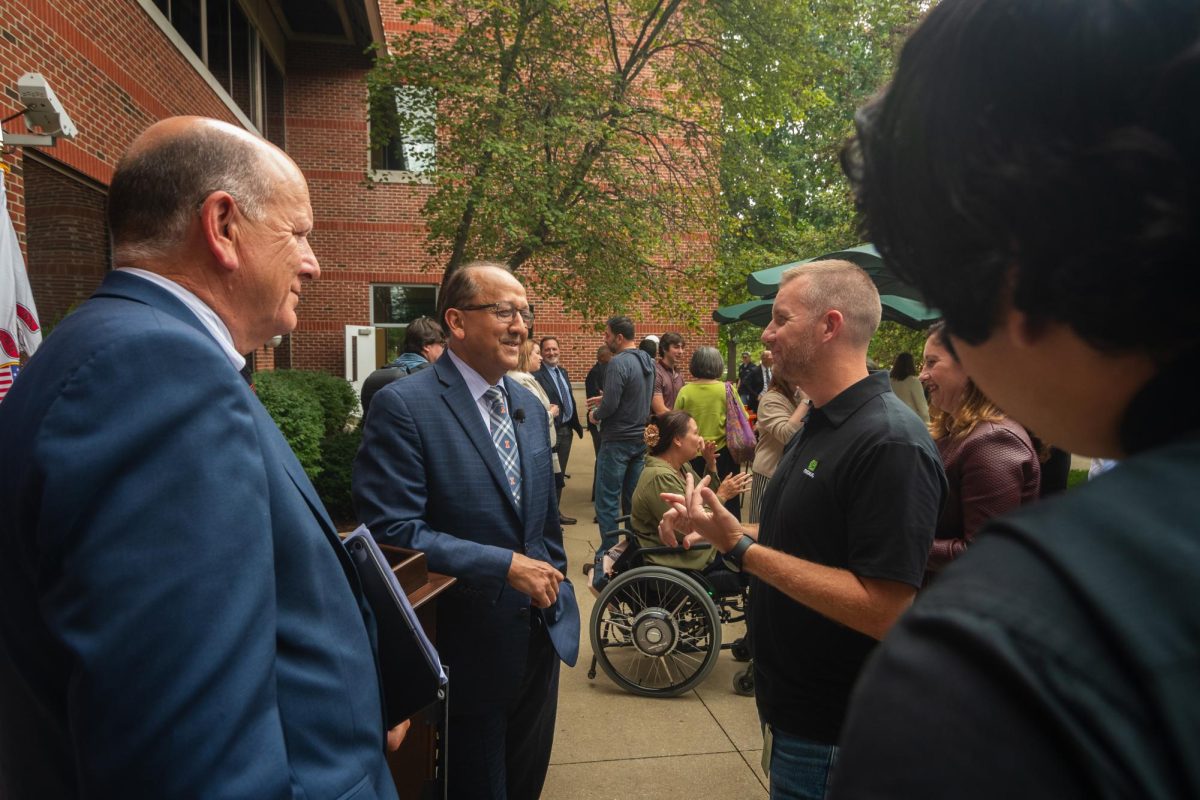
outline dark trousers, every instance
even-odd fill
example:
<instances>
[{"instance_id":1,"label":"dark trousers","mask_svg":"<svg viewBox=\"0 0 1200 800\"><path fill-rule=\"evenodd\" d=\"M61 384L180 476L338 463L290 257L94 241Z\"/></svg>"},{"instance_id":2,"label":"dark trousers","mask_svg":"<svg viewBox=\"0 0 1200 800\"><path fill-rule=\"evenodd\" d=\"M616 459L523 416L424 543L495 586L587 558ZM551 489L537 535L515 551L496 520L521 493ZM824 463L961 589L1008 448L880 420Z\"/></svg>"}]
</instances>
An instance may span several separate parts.
<instances>
[{"instance_id":1,"label":"dark trousers","mask_svg":"<svg viewBox=\"0 0 1200 800\"><path fill-rule=\"evenodd\" d=\"M568 462L573 443L574 433L570 427L565 425L561 425L556 427L557 442L555 450L558 455L559 462L561 470L564 475L568 472ZM561 495L564 482L560 481L557 487L558 498L561 504Z\"/></svg>"},{"instance_id":2,"label":"dark trousers","mask_svg":"<svg viewBox=\"0 0 1200 800\"><path fill-rule=\"evenodd\" d=\"M731 456L727 448L724 447L717 451L716 465L718 478L723 479L727 476L740 471L741 467ZM724 504L725 508L732 514L740 520L741 516L741 495L736 495ZM700 457L689 462L698 475L704 478L706 467L704 459Z\"/></svg>"},{"instance_id":3,"label":"dark trousers","mask_svg":"<svg viewBox=\"0 0 1200 800\"><path fill-rule=\"evenodd\" d=\"M525 674L517 696L510 708L489 713L466 715L449 715L448 797L453 800L536 800L541 794L551 754L557 707L560 661L539 614L532 626ZM453 695L449 701L453 710Z\"/></svg>"},{"instance_id":4,"label":"dark trousers","mask_svg":"<svg viewBox=\"0 0 1200 800\"><path fill-rule=\"evenodd\" d=\"M588 429L593 445L594 453L598 456L600 445L600 436L598 428L590 427ZM594 504L595 499L596 471L594 471L591 496L591 500Z\"/></svg>"}]
</instances>

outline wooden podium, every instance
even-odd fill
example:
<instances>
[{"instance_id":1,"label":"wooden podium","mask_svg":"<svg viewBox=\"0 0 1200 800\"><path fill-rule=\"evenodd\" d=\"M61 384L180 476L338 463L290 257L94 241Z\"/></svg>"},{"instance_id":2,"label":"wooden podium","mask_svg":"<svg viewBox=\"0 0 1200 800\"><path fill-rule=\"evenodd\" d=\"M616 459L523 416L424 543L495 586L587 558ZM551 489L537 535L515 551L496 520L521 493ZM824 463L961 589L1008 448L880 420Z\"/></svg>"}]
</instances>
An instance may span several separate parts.
<instances>
[{"instance_id":1,"label":"wooden podium","mask_svg":"<svg viewBox=\"0 0 1200 800\"><path fill-rule=\"evenodd\" d=\"M442 701L425 708L415 716L400 748L386 757L399 796L406 799L435 800L445 797L445 764L443 743L445 734L446 702ZM454 583L455 578L428 571L425 553L381 544L380 548L417 614L418 620L432 643L436 646L436 604L438 596ZM448 686L453 687L453 675Z\"/></svg>"}]
</instances>

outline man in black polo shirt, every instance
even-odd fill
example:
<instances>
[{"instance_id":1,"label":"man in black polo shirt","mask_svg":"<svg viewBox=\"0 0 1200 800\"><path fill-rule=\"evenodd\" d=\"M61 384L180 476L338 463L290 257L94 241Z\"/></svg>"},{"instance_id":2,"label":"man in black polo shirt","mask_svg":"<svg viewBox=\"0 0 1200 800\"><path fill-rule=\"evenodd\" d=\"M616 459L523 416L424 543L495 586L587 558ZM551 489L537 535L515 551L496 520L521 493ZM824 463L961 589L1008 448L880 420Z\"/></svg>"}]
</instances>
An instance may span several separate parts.
<instances>
[{"instance_id":1,"label":"man in black polo shirt","mask_svg":"<svg viewBox=\"0 0 1200 800\"><path fill-rule=\"evenodd\" d=\"M1120 459L1116 468L1081 486L988 522L970 551L932 585L886 639L864 671L847 717L834 793L845 798L1200 798L1200 426L1195 391L1200 342L1195 306L1200 283L1200 3L1166 0L942 0L904 46L891 86L857 116L859 136L845 158L873 241L893 269L940 309L961 364L983 392L1041 437L1075 454Z\"/></svg>"},{"instance_id":2,"label":"man in black polo shirt","mask_svg":"<svg viewBox=\"0 0 1200 800\"><path fill-rule=\"evenodd\" d=\"M865 350L882 316L878 292L866 273L849 261L823 261L801 265L785 272L764 338L781 376L805 390L814 405L801 432L788 446L765 494L757 543L722 506L708 487L676 499L659 532L666 544L674 543L676 530L686 533L689 544L701 535L751 575L750 635L754 643L756 696L766 731L772 798L822 797L837 753L836 746L851 689L868 654L912 600L920 584L946 486L939 455L925 427L891 391L887 373L867 374Z\"/></svg>"}]
</instances>

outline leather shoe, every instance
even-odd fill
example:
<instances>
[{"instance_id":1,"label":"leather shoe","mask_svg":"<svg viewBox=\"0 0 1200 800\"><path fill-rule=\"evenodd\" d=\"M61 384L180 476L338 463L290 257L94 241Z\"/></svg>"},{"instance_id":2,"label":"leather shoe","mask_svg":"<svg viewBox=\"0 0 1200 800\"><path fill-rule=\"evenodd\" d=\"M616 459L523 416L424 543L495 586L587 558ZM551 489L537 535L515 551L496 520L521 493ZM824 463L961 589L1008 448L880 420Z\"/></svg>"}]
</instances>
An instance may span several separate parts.
<instances>
[{"instance_id":1,"label":"leather shoe","mask_svg":"<svg viewBox=\"0 0 1200 800\"><path fill-rule=\"evenodd\" d=\"M560 514L559 521L560 525L573 525L577 523L577 519L565 516Z\"/></svg>"}]
</instances>

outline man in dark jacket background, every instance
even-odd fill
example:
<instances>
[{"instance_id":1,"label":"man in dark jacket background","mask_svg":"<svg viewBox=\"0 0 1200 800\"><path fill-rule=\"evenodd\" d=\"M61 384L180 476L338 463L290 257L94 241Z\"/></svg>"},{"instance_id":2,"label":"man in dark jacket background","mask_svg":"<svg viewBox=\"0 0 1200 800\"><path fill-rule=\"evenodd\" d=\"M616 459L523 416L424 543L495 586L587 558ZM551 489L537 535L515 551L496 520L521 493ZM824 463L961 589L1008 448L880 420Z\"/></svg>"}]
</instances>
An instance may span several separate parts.
<instances>
[{"instance_id":1,"label":"man in dark jacket background","mask_svg":"<svg viewBox=\"0 0 1200 800\"><path fill-rule=\"evenodd\" d=\"M600 448L597 456L595 505L601 540L596 556L597 563L605 551L615 545L619 503L623 500L627 506L642 470L645 450L643 434L650 409L655 373L653 359L636 345L633 321L624 316L613 316L606 322L605 343L614 355L607 367L601 395L587 398L590 421L600 423ZM593 570L593 585L599 587L603 580L603 570Z\"/></svg>"},{"instance_id":2,"label":"man in dark jacket background","mask_svg":"<svg viewBox=\"0 0 1200 800\"><path fill-rule=\"evenodd\" d=\"M422 316L410 323L405 334L404 350L397 359L372 373L364 382L361 394L362 414L365 419L372 397L377 391L393 381L425 368L441 356L445 347L445 338L442 326L430 317Z\"/></svg>"}]
</instances>

